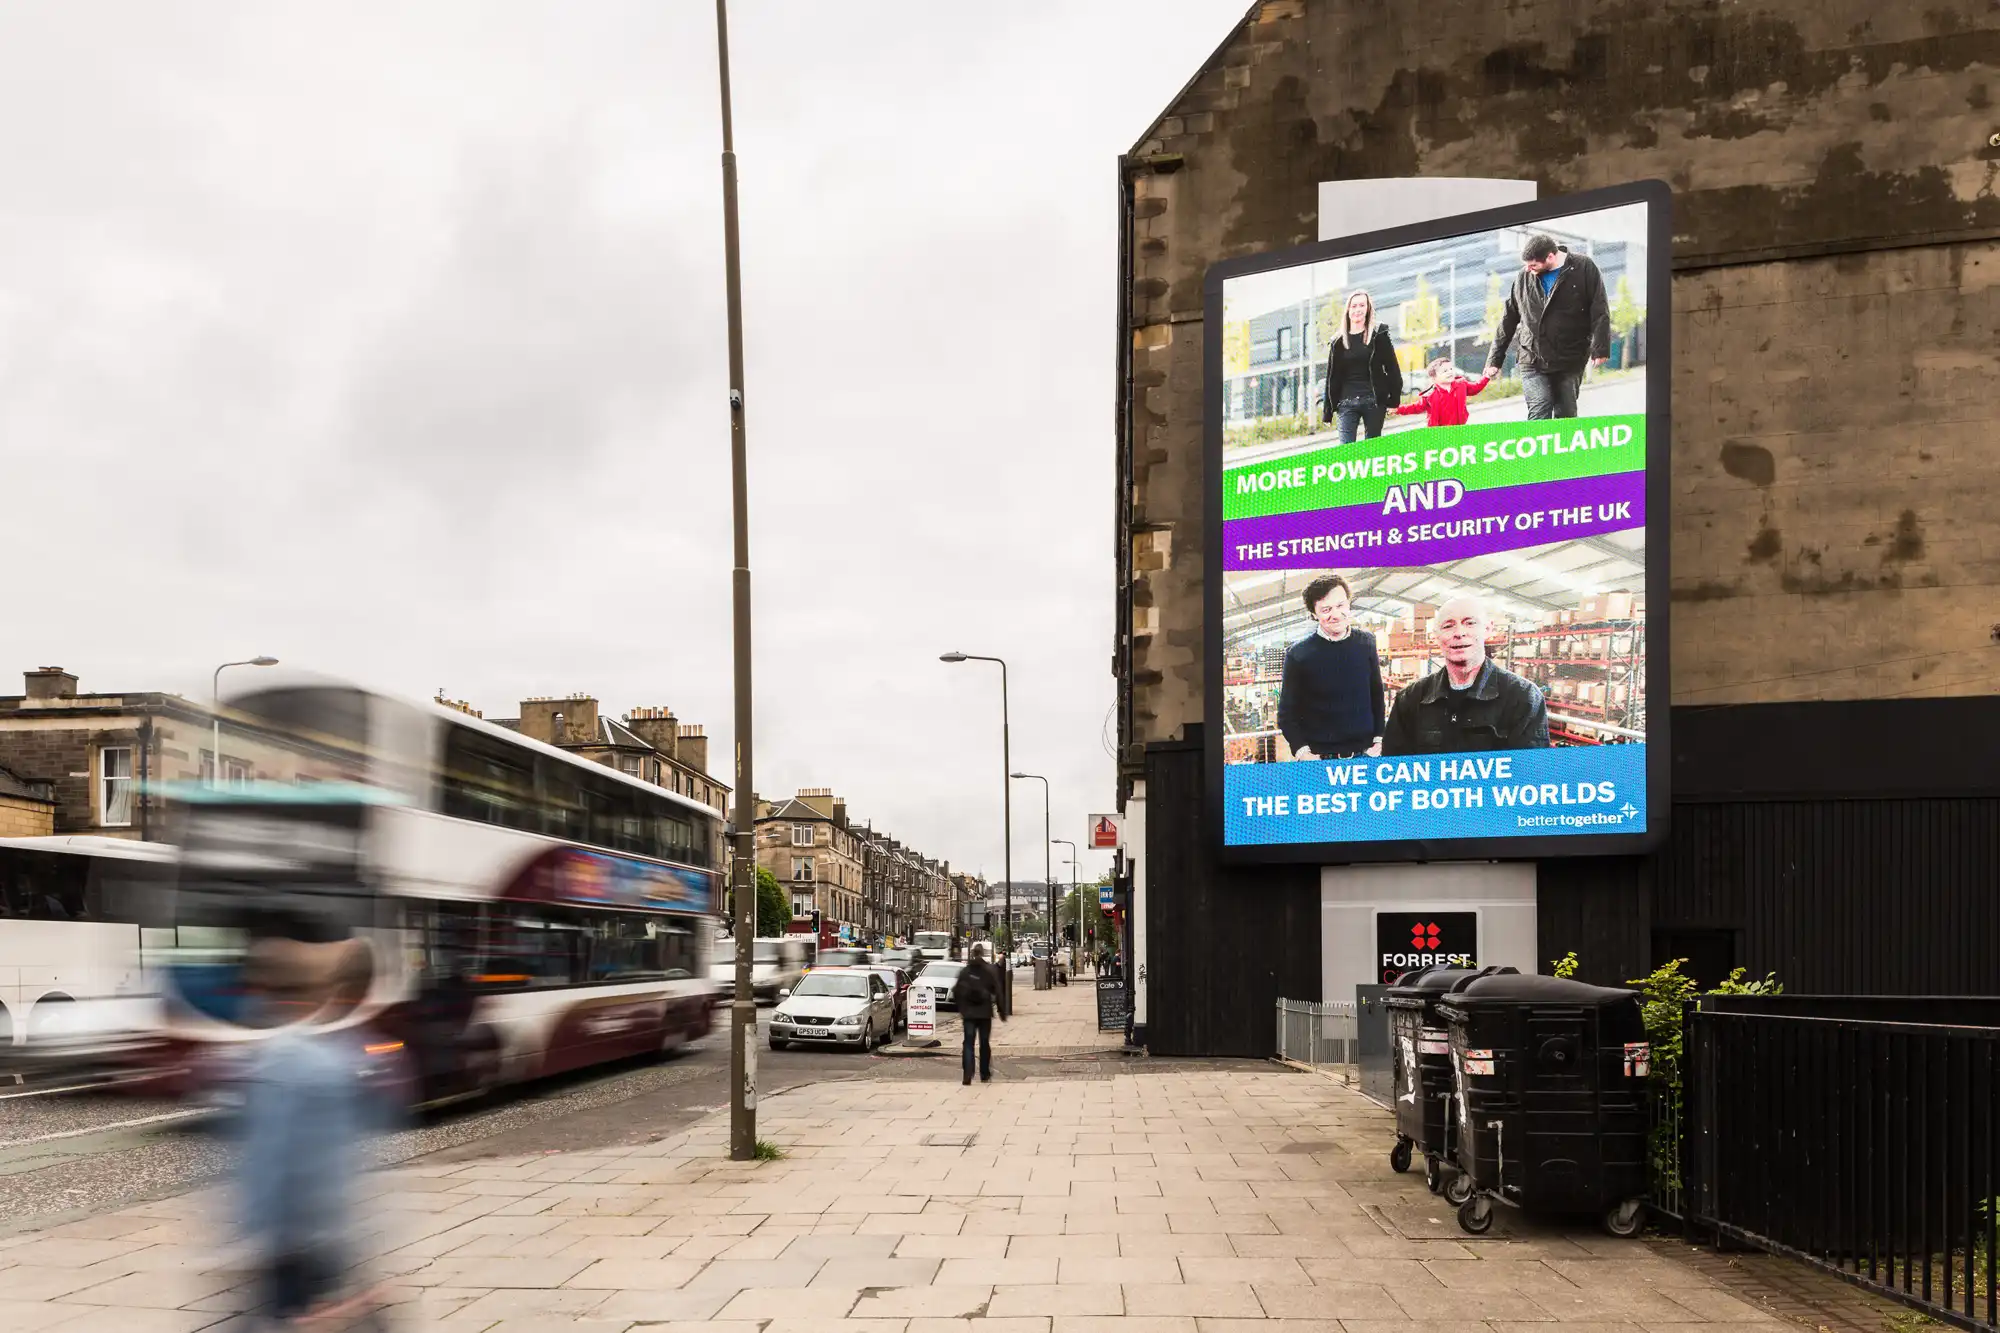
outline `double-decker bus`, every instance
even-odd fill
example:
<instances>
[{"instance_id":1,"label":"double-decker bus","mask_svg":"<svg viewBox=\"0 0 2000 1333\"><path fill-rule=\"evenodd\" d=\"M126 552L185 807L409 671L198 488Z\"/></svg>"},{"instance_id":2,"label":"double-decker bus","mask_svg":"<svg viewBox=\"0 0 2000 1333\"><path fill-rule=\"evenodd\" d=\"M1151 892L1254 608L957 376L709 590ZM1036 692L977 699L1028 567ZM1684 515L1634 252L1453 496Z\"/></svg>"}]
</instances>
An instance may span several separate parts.
<instances>
[{"instance_id":1,"label":"double-decker bus","mask_svg":"<svg viewBox=\"0 0 2000 1333\"><path fill-rule=\"evenodd\" d=\"M159 1019L168 1082L186 1091L226 1088L260 1032L260 1015L239 984L242 957L259 936L366 939L376 960L368 999L341 1022L363 1027L367 1049L394 1063L414 1105L435 1104L606 1060L672 1051L708 1032L712 986L705 974L717 902L721 817L708 806L453 709L336 684L263 690L232 699L233 714L255 720L260 745L282 749L295 781L181 786L163 791L182 823L174 944Z\"/></svg>"}]
</instances>

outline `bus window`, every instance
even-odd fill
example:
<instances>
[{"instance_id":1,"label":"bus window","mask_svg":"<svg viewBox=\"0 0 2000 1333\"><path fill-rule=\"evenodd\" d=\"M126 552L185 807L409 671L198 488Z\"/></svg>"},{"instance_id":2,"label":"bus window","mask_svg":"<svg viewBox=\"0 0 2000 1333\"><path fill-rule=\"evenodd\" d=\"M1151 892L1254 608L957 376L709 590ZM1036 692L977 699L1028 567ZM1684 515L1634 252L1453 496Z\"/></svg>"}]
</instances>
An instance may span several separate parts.
<instances>
[{"instance_id":1,"label":"bus window","mask_svg":"<svg viewBox=\"0 0 2000 1333\"><path fill-rule=\"evenodd\" d=\"M444 812L454 817L525 830L537 829L541 822L535 806L533 771L522 764L515 748L463 726L449 727L445 745Z\"/></svg>"},{"instance_id":2,"label":"bus window","mask_svg":"<svg viewBox=\"0 0 2000 1333\"><path fill-rule=\"evenodd\" d=\"M694 843L694 828L686 819L673 812L668 812L657 816L659 855L666 859L687 864L708 865L706 858L698 853Z\"/></svg>"},{"instance_id":3,"label":"bus window","mask_svg":"<svg viewBox=\"0 0 2000 1333\"><path fill-rule=\"evenodd\" d=\"M588 842L588 819L582 790L569 766L551 758L538 758L538 788L543 818L543 832L555 837L576 842Z\"/></svg>"},{"instance_id":4,"label":"bus window","mask_svg":"<svg viewBox=\"0 0 2000 1333\"><path fill-rule=\"evenodd\" d=\"M589 830L586 840L596 846L610 850L647 854L649 841L641 815L640 805L642 794L611 779L595 779L585 778L584 798L589 814Z\"/></svg>"},{"instance_id":5,"label":"bus window","mask_svg":"<svg viewBox=\"0 0 2000 1333\"><path fill-rule=\"evenodd\" d=\"M104 858L94 858L86 902L90 919L136 924L143 930L169 928L174 924L173 897L174 868L171 863Z\"/></svg>"},{"instance_id":6,"label":"bus window","mask_svg":"<svg viewBox=\"0 0 2000 1333\"><path fill-rule=\"evenodd\" d=\"M602 912L591 914L589 980L595 982L657 980L666 974L664 941L649 930L650 921L636 913Z\"/></svg>"}]
</instances>

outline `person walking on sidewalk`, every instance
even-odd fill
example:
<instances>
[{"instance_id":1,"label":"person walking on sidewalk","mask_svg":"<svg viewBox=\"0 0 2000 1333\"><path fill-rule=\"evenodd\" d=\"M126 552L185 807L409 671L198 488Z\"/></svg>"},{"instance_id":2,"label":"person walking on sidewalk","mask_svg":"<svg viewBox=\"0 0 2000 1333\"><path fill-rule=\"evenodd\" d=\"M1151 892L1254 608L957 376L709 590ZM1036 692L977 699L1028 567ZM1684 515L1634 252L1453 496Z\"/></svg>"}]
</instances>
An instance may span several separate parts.
<instances>
[{"instance_id":1,"label":"person walking on sidewalk","mask_svg":"<svg viewBox=\"0 0 2000 1333\"><path fill-rule=\"evenodd\" d=\"M254 1045L245 1083L242 1154L237 1173L242 1227L257 1275L267 1328L288 1329L319 1315L357 1316L357 1327L383 1328L368 1293L352 1291L355 1189L366 1162L363 1141L371 1118L358 1039L337 1024L366 994L374 972L371 951L359 940L319 944L267 937L253 945L244 964L244 982L274 1033Z\"/></svg>"},{"instance_id":2,"label":"person walking on sidewalk","mask_svg":"<svg viewBox=\"0 0 2000 1333\"><path fill-rule=\"evenodd\" d=\"M1611 334L1606 289L1600 270L1589 257L1571 253L1545 234L1530 236L1522 250L1522 268L1505 303L1504 312L1487 360L1486 376L1498 376L1510 343L1519 334L1517 361L1529 420L1572 418L1579 416L1579 396L1586 365L1603 366L1608 359Z\"/></svg>"},{"instance_id":3,"label":"person walking on sidewalk","mask_svg":"<svg viewBox=\"0 0 2000 1333\"><path fill-rule=\"evenodd\" d=\"M975 944L972 949L972 959L961 972L952 989L952 1000L958 1009L963 1033L962 1066L962 1085L971 1085L975 1066L975 1040L977 1044L978 1070L981 1082L990 1081L992 1074L992 1022L997 1010L1002 1021L1007 1019L1002 992L1002 980L997 969L986 957L984 945Z\"/></svg>"}]
</instances>

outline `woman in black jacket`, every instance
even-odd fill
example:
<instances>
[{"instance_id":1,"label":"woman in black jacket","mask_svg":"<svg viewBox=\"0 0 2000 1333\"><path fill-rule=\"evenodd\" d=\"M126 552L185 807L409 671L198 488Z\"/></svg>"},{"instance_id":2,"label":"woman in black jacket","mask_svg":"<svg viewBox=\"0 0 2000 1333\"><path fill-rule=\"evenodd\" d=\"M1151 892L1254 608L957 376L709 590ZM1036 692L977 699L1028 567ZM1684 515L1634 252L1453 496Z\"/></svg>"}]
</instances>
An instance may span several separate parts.
<instances>
[{"instance_id":1,"label":"woman in black jacket","mask_svg":"<svg viewBox=\"0 0 2000 1333\"><path fill-rule=\"evenodd\" d=\"M1363 289L1348 296L1341 332L1330 341L1322 405L1322 422L1338 420L1340 443L1349 444L1360 438L1376 438L1382 434L1386 411L1398 404L1403 392L1402 372L1387 325L1375 325L1372 297Z\"/></svg>"}]
</instances>

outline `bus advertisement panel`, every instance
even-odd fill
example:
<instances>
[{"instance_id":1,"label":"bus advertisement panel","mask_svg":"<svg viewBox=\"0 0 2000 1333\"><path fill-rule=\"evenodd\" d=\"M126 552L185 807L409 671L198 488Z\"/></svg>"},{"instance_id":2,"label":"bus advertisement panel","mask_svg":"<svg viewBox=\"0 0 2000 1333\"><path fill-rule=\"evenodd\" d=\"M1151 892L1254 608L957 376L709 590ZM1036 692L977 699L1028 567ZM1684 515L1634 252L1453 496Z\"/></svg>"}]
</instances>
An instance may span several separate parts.
<instances>
[{"instance_id":1,"label":"bus advertisement panel","mask_svg":"<svg viewBox=\"0 0 2000 1333\"><path fill-rule=\"evenodd\" d=\"M1207 279L1209 793L1224 852L1234 860L1354 861L1543 856L1637 850L1661 833L1666 797L1665 697L1668 192L1648 182L1217 264Z\"/></svg>"}]
</instances>

